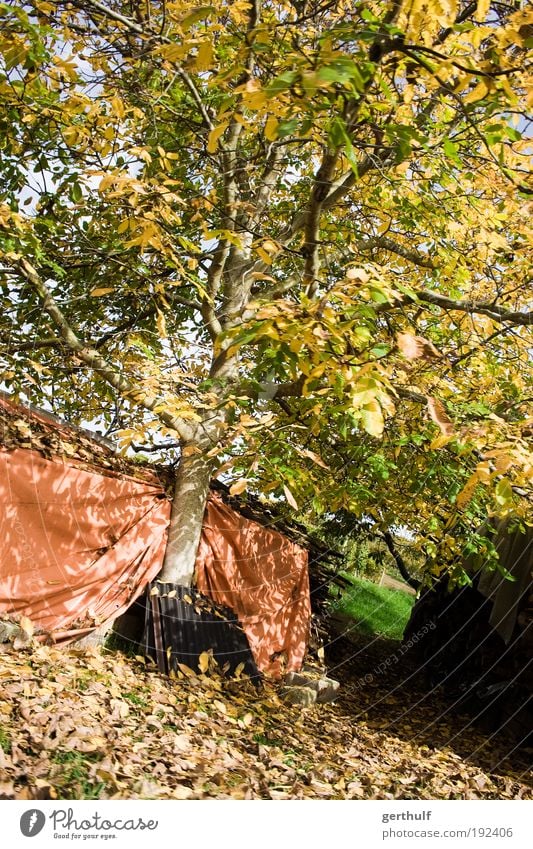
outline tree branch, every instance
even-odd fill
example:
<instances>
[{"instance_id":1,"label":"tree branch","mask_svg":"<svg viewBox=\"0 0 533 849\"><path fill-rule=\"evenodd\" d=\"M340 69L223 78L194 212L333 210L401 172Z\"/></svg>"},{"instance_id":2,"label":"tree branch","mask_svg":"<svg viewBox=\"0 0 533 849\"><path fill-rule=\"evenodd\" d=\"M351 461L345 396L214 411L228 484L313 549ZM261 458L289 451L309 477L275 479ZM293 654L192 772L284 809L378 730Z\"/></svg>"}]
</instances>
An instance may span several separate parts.
<instances>
[{"instance_id":1,"label":"tree branch","mask_svg":"<svg viewBox=\"0 0 533 849\"><path fill-rule=\"evenodd\" d=\"M494 79L500 76L507 76L518 71L523 71L529 69L530 65L519 66L503 69L496 71L488 71L478 68L466 66L454 59L453 57L447 56L432 48L423 45L398 42L397 46L400 51L412 58L419 59L416 55L416 51L438 58L439 60L446 61L454 67L468 74L490 79Z\"/></svg>"},{"instance_id":2,"label":"tree branch","mask_svg":"<svg viewBox=\"0 0 533 849\"><path fill-rule=\"evenodd\" d=\"M435 270L435 265L428 255L421 254L420 252L408 248L400 244L385 236L367 238L360 244L365 247L378 247L398 255L412 263L420 267L426 268L431 270Z\"/></svg>"},{"instance_id":3,"label":"tree branch","mask_svg":"<svg viewBox=\"0 0 533 849\"><path fill-rule=\"evenodd\" d=\"M15 354L20 352L46 348L61 347L62 341L57 336L41 339L42 340L36 339L32 341L11 343L6 343L4 350Z\"/></svg>"},{"instance_id":4,"label":"tree branch","mask_svg":"<svg viewBox=\"0 0 533 849\"><path fill-rule=\"evenodd\" d=\"M142 26L132 19L110 8L97 0L74 0L76 6L85 12L87 5L105 17L117 21L125 26L131 32L151 42L156 41L163 44L173 44L172 40L163 35L147 22ZM214 126L195 84L183 67L174 61L173 64L178 74L188 89L196 104L204 123L208 129L212 130Z\"/></svg>"},{"instance_id":5,"label":"tree branch","mask_svg":"<svg viewBox=\"0 0 533 849\"><path fill-rule=\"evenodd\" d=\"M190 441L193 437L192 429L187 424L164 410L164 400L135 385L127 378L119 374L109 362L96 349L85 346L70 326L66 318L47 286L33 266L23 257L13 257L12 265L33 287L43 301L43 307L58 329L61 339L80 360L99 374L126 399L133 401L158 416L161 421L176 432L183 441Z\"/></svg>"},{"instance_id":6,"label":"tree branch","mask_svg":"<svg viewBox=\"0 0 533 849\"><path fill-rule=\"evenodd\" d=\"M476 301L458 301L433 291L413 289L413 298L406 294L394 301L373 306L374 312L379 313L389 312L392 310L410 303L414 304L422 302L437 306L446 311L457 311L472 314L485 315L498 323L507 322L514 325L525 326L533 325L533 311L511 311L492 303Z\"/></svg>"},{"instance_id":7,"label":"tree branch","mask_svg":"<svg viewBox=\"0 0 533 849\"><path fill-rule=\"evenodd\" d=\"M419 291L415 290L418 300L435 305L445 310L466 312L472 314L480 314L485 315L497 322L508 322L516 325L527 326L533 324L533 311L510 311L495 304L473 301L457 301L437 293L425 290Z\"/></svg>"},{"instance_id":8,"label":"tree branch","mask_svg":"<svg viewBox=\"0 0 533 849\"><path fill-rule=\"evenodd\" d=\"M324 155L320 166L315 176L313 189L306 213L304 230L305 238L302 250L305 260L303 282L307 289L308 296L313 297L317 290L319 266L319 236L320 220L324 204L329 193L334 170L338 155L338 149L332 152L328 151Z\"/></svg>"},{"instance_id":9,"label":"tree branch","mask_svg":"<svg viewBox=\"0 0 533 849\"><path fill-rule=\"evenodd\" d=\"M327 193L321 204L321 212L331 209L344 198L351 188L363 177L373 169L385 163L389 155L389 150L384 150L380 156L367 156L357 165L357 175L352 168L345 172L334 181L330 182ZM305 227L308 220L308 206L296 213L292 221L281 234L278 240L283 248L288 248L294 237ZM269 267L261 263L255 263L253 271L260 271L265 270Z\"/></svg>"},{"instance_id":10,"label":"tree branch","mask_svg":"<svg viewBox=\"0 0 533 849\"><path fill-rule=\"evenodd\" d=\"M255 226L259 223L261 216L270 200L271 194L277 178L277 166L280 161L282 153L282 148L278 146L272 146L270 153L267 158L261 179L260 187L257 191L253 202L255 206L255 211L252 217Z\"/></svg>"}]
</instances>

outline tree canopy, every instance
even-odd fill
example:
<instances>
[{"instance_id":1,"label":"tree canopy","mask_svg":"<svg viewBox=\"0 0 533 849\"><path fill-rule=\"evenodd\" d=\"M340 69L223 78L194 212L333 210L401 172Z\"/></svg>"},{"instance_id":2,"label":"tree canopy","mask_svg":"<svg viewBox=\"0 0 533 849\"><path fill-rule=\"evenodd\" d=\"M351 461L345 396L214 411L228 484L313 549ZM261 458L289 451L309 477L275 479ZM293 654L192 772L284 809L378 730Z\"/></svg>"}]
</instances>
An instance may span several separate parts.
<instances>
[{"instance_id":1,"label":"tree canopy","mask_svg":"<svg viewBox=\"0 0 533 849\"><path fill-rule=\"evenodd\" d=\"M182 461L173 521L187 528L170 542L175 554L186 559L195 548L209 476L227 472L237 494L249 487L282 499L303 515L342 510L412 530L437 568L461 552L456 528L475 526L488 509L525 517L530 490L531 312L528 166L532 147L527 118L533 13L524 3L481 0L305 0L301 2L152 0L31 0L0 3L1 194L0 231L2 359L4 386L77 421L97 420L123 444L176 444Z\"/></svg>"}]
</instances>

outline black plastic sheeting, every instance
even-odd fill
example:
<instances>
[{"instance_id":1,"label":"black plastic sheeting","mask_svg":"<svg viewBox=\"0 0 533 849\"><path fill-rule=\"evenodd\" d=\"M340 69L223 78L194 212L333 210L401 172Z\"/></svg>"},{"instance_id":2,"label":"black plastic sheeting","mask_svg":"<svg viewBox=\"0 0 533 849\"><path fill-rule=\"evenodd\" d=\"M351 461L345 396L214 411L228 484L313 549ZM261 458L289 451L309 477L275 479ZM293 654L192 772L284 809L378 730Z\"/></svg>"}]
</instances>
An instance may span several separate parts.
<instances>
[{"instance_id":1,"label":"black plastic sheeting","mask_svg":"<svg viewBox=\"0 0 533 849\"><path fill-rule=\"evenodd\" d=\"M242 672L252 678L259 679L260 675L252 655L246 635L233 612L216 605L194 588L156 581L148 587L144 640L144 652L155 660L160 671L167 674L172 670L176 671L178 662L197 672L199 656L205 651L212 650L213 656L222 670L231 675L239 665L243 664Z\"/></svg>"}]
</instances>

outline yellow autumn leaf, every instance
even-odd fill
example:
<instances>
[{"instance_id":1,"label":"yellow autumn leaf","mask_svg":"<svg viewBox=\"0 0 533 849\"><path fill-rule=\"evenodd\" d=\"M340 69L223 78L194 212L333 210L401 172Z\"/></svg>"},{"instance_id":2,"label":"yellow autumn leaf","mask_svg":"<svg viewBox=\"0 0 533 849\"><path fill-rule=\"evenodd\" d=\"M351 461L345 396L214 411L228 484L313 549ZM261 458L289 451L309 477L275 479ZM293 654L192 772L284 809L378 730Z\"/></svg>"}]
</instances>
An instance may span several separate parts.
<instances>
[{"instance_id":1,"label":"yellow autumn leaf","mask_svg":"<svg viewBox=\"0 0 533 849\"><path fill-rule=\"evenodd\" d=\"M202 673L206 673L208 671L209 667L210 656L208 652L206 650L200 654L198 661L199 668Z\"/></svg>"},{"instance_id":2,"label":"yellow autumn leaf","mask_svg":"<svg viewBox=\"0 0 533 849\"><path fill-rule=\"evenodd\" d=\"M99 297L113 292L115 287L103 287L101 288L96 288L90 291L90 295L93 297Z\"/></svg>"},{"instance_id":3,"label":"yellow autumn leaf","mask_svg":"<svg viewBox=\"0 0 533 849\"><path fill-rule=\"evenodd\" d=\"M270 115L267 120L265 126L264 134L266 139L270 141L275 141L277 137L277 129L279 124L278 120L274 115Z\"/></svg>"},{"instance_id":4,"label":"yellow autumn leaf","mask_svg":"<svg viewBox=\"0 0 533 849\"><path fill-rule=\"evenodd\" d=\"M467 505L472 498L479 481L479 477L476 470L468 479L462 489L457 496L456 501L457 507L461 509Z\"/></svg>"},{"instance_id":5,"label":"yellow autumn leaf","mask_svg":"<svg viewBox=\"0 0 533 849\"><path fill-rule=\"evenodd\" d=\"M208 136L207 149L208 153L215 153L218 147L218 141L224 133L228 126L228 122L224 122L212 130L211 130Z\"/></svg>"},{"instance_id":6,"label":"yellow autumn leaf","mask_svg":"<svg viewBox=\"0 0 533 849\"><path fill-rule=\"evenodd\" d=\"M481 100L488 94L489 90L488 86L485 80L481 80L476 86L464 99L464 103L468 104L476 102Z\"/></svg>"},{"instance_id":7,"label":"yellow autumn leaf","mask_svg":"<svg viewBox=\"0 0 533 849\"><path fill-rule=\"evenodd\" d=\"M156 322L158 331L161 338L166 339L168 334L167 333L166 322L165 318L164 313L157 309L157 315Z\"/></svg>"},{"instance_id":8,"label":"yellow autumn leaf","mask_svg":"<svg viewBox=\"0 0 533 849\"><path fill-rule=\"evenodd\" d=\"M513 501L513 493L510 481L506 478L502 478L497 484L495 488L495 499L499 505L503 507L510 506Z\"/></svg>"},{"instance_id":9,"label":"yellow autumn leaf","mask_svg":"<svg viewBox=\"0 0 533 849\"><path fill-rule=\"evenodd\" d=\"M361 418L364 429L370 436L379 437L382 435L384 428L384 422L382 410L378 402L374 400L364 405L364 406L361 410Z\"/></svg>"},{"instance_id":10,"label":"yellow autumn leaf","mask_svg":"<svg viewBox=\"0 0 533 849\"><path fill-rule=\"evenodd\" d=\"M234 677L238 679L241 677L243 670L244 672L245 664L242 662L237 665L237 666L234 671Z\"/></svg>"},{"instance_id":11,"label":"yellow autumn leaf","mask_svg":"<svg viewBox=\"0 0 533 849\"><path fill-rule=\"evenodd\" d=\"M490 7L491 0L477 0L477 7L475 15L475 20L481 23L485 21L489 11Z\"/></svg>"},{"instance_id":12,"label":"yellow autumn leaf","mask_svg":"<svg viewBox=\"0 0 533 849\"><path fill-rule=\"evenodd\" d=\"M431 442L429 446L431 450L436 450L440 449L444 447L453 439L453 435L448 435L441 433L434 438Z\"/></svg>"},{"instance_id":13,"label":"yellow autumn leaf","mask_svg":"<svg viewBox=\"0 0 533 849\"><path fill-rule=\"evenodd\" d=\"M255 251L260 258L268 265L272 265L272 256L261 246L256 246Z\"/></svg>"},{"instance_id":14,"label":"yellow autumn leaf","mask_svg":"<svg viewBox=\"0 0 533 849\"><path fill-rule=\"evenodd\" d=\"M199 46L195 63L197 70L204 71L212 67L213 63L213 46L210 40L206 40L202 41Z\"/></svg>"},{"instance_id":15,"label":"yellow autumn leaf","mask_svg":"<svg viewBox=\"0 0 533 849\"><path fill-rule=\"evenodd\" d=\"M69 126L63 129L63 135L65 142L69 145L75 145L78 141L80 137L80 133L79 129L75 126Z\"/></svg>"},{"instance_id":16,"label":"yellow autumn leaf","mask_svg":"<svg viewBox=\"0 0 533 849\"><path fill-rule=\"evenodd\" d=\"M174 43L163 45L157 48L157 52L165 59L171 62L176 62L183 58L185 54L185 47L181 44Z\"/></svg>"}]
</instances>

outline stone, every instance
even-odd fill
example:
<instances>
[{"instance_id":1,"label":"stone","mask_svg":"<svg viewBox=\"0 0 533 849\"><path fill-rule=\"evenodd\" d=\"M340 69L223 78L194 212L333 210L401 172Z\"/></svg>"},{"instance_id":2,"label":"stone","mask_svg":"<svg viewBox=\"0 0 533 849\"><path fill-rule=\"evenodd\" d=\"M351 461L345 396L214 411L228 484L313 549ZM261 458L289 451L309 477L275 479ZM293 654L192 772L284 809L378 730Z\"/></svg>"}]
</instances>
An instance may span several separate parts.
<instances>
[{"instance_id":1,"label":"stone","mask_svg":"<svg viewBox=\"0 0 533 849\"><path fill-rule=\"evenodd\" d=\"M285 683L290 686L309 686L314 680L309 676L301 673L293 672L288 672L285 677Z\"/></svg>"},{"instance_id":2,"label":"stone","mask_svg":"<svg viewBox=\"0 0 533 849\"><path fill-rule=\"evenodd\" d=\"M311 677L303 673L289 672L285 677L285 682L289 687L309 689L316 694L316 701L319 703L327 703L332 701L337 697L340 686L339 682L326 676L318 677Z\"/></svg>"},{"instance_id":3,"label":"stone","mask_svg":"<svg viewBox=\"0 0 533 849\"><path fill-rule=\"evenodd\" d=\"M317 702L322 704L334 701L337 698L340 687L340 683L334 679L324 678L318 682Z\"/></svg>"},{"instance_id":4,"label":"stone","mask_svg":"<svg viewBox=\"0 0 533 849\"><path fill-rule=\"evenodd\" d=\"M283 699L290 704L304 706L304 707L313 705L317 699L317 695L316 691L304 686L288 686L283 689L281 694Z\"/></svg>"}]
</instances>

